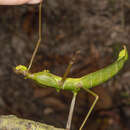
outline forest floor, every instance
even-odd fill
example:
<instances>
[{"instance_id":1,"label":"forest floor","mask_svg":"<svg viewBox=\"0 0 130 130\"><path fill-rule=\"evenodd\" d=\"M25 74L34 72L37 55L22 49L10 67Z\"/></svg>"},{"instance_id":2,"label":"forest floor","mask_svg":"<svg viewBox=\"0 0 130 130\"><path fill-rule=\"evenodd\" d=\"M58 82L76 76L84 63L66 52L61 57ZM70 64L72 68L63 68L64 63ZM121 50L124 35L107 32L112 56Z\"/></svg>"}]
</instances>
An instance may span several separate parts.
<instances>
[{"instance_id":1,"label":"forest floor","mask_svg":"<svg viewBox=\"0 0 130 130\"><path fill-rule=\"evenodd\" d=\"M65 0L45 0L43 4L42 23L42 42L31 70L31 72L37 72L47 68L53 73L62 77L66 68L74 53L78 50L81 52L78 56L75 63L72 67L69 77L79 77L104 67L116 60L118 53L125 43L130 53L130 0L124 0L73 0L69 1ZM42 88L38 85L30 80L26 80L21 76L14 73L13 68L19 64L28 65L30 59L34 49L36 42L38 39L38 6L22 5L24 6L0 6L0 115L16 115L20 117L49 124L61 128L65 128L70 105L72 97L72 93L68 91L62 91L58 92L54 89L48 87ZM84 129L91 130L130 130L130 59L128 62L120 73L112 79L105 83L93 89L91 89L99 95L99 100L87 123L84 127ZM93 102L94 98L83 90L81 90L77 97L75 109L72 124L72 130L78 130L90 107Z\"/></svg>"}]
</instances>

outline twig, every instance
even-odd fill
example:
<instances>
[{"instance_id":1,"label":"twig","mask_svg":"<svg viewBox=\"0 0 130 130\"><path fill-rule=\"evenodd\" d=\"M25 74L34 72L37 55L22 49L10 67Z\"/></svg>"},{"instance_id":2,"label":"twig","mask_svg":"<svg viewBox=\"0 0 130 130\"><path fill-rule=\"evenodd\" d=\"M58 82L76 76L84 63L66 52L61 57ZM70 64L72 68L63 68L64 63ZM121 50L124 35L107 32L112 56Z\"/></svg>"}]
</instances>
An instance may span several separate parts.
<instances>
[{"instance_id":1,"label":"twig","mask_svg":"<svg viewBox=\"0 0 130 130\"><path fill-rule=\"evenodd\" d=\"M45 124L38 122L33 121L25 119L22 119L17 117L13 115L9 115L5 116L0 116L0 130L15 130L13 129L18 130L64 130L66 129L58 128L57 128L53 126Z\"/></svg>"}]
</instances>

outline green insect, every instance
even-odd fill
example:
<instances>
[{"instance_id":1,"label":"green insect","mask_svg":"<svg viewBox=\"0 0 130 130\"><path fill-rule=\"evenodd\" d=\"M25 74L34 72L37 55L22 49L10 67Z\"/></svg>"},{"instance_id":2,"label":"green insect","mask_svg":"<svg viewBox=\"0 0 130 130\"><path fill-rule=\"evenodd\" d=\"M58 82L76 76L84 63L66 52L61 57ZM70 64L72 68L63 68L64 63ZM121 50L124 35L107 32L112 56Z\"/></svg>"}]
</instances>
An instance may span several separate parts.
<instances>
[{"instance_id":1,"label":"green insect","mask_svg":"<svg viewBox=\"0 0 130 130\"><path fill-rule=\"evenodd\" d=\"M29 67L27 67L23 65L19 65L15 68L15 72L19 73L24 75L26 79L31 79L35 81L42 86L42 85L45 86L56 88L58 90L68 90L72 92L73 92L73 97L71 103L68 119L66 126L66 130L70 130L71 126L72 117L74 109L76 98L77 93L81 90L79 89L83 89L91 94L95 97L95 99L90 109L81 126L79 129L80 130L82 129L84 125L92 111L98 99L98 95L91 91L90 88L91 88L100 84L103 83L111 78L115 75L121 70L124 65L124 64L128 58L128 54L127 50L125 46L124 47L120 52L118 57L116 61L112 64L107 67L104 68L97 71L84 76L80 78L67 78L67 76L73 63L74 63L75 58L73 58L71 62L69 64L63 77L58 76L53 74L48 70L44 70L40 72L34 73L30 73L29 71L30 69L35 56L41 41L41 13L42 3L40 3L39 10L39 39L37 43L30 62Z\"/></svg>"}]
</instances>

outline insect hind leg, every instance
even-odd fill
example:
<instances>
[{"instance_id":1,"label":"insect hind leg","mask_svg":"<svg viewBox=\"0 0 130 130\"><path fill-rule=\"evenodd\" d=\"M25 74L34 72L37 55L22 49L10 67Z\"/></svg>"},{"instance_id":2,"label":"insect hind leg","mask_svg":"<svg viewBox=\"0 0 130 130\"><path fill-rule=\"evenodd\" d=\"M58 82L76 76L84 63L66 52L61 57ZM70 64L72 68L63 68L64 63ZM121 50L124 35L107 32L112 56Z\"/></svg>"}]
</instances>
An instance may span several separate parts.
<instances>
[{"instance_id":1,"label":"insect hind leg","mask_svg":"<svg viewBox=\"0 0 130 130\"><path fill-rule=\"evenodd\" d=\"M97 94L90 90L86 88L84 88L86 91L95 97L95 99L87 114L84 120L79 129L79 130L83 130L82 129L84 126L87 120L95 106L99 98L99 96Z\"/></svg>"},{"instance_id":2,"label":"insect hind leg","mask_svg":"<svg viewBox=\"0 0 130 130\"><path fill-rule=\"evenodd\" d=\"M76 94L74 91L73 96L71 103L69 114L66 126L66 130L70 130L71 126L72 118L74 110L76 100L77 92Z\"/></svg>"}]
</instances>

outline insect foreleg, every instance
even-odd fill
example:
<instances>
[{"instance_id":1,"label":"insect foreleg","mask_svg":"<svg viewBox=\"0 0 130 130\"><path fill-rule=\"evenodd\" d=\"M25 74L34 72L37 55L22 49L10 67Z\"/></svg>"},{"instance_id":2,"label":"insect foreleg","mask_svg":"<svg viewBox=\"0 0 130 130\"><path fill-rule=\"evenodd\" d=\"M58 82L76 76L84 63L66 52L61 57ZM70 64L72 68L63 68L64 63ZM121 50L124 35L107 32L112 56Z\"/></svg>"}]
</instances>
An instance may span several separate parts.
<instances>
[{"instance_id":1,"label":"insect foreleg","mask_svg":"<svg viewBox=\"0 0 130 130\"><path fill-rule=\"evenodd\" d=\"M99 96L97 94L90 90L86 88L84 88L86 91L95 97L95 99L90 109L89 110L89 111L86 116L84 120L79 129L79 130L83 130L82 129L86 122L92 111L95 106L95 105L97 102L99 98Z\"/></svg>"},{"instance_id":2,"label":"insect foreleg","mask_svg":"<svg viewBox=\"0 0 130 130\"><path fill-rule=\"evenodd\" d=\"M74 91L73 96L71 103L69 114L66 126L66 130L70 130L72 118L74 110L75 103L77 94L77 92L75 92Z\"/></svg>"},{"instance_id":3,"label":"insect foreleg","mask_svg":"<svg viewBox=\"0 0 130 130\"><path fill-rule=\"evenodd\" d=\"M33 53L28 67L28 71L29 71L32 65L34 59L37 52L42 39L42 2L41 0L39 7L39 38L36 44L36 46Z\"/></svg>"}]
</instances>

